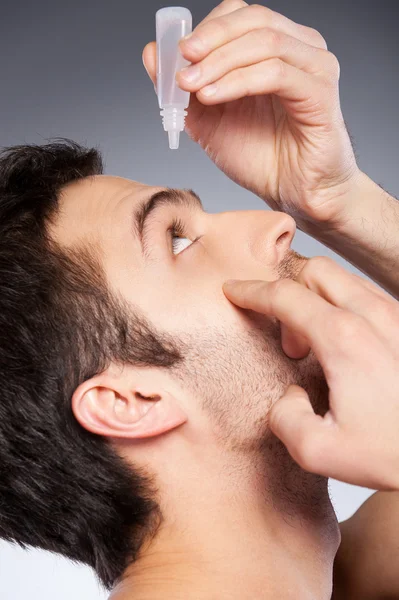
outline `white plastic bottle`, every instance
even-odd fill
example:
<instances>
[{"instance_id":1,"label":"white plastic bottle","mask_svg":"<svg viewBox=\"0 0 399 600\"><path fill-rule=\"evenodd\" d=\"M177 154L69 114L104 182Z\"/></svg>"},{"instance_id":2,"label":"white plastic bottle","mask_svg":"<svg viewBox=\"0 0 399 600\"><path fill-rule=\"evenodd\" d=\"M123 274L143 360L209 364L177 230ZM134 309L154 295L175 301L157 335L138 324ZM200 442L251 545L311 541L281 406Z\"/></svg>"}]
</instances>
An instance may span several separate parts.
<instances>
[{"instance_id":1,"label":"white plastic bottle","mask_svg":"<svg viewBox=\"0 0 399 600\"><path fill-rule=\"evenodd\" d=\"M186 7L164 7L156 12L157 73L157 84L156 89L163 122L164 130L168 132L170 149L178 149L180 133L185 128L185 118L188 113L185 109L189 106L190 92L182 90L176 82L176 75L182 68L191 64L182 55L179 50L178 44L181 38L192 32L192 14Z\"/></svg>"}]
</instances>

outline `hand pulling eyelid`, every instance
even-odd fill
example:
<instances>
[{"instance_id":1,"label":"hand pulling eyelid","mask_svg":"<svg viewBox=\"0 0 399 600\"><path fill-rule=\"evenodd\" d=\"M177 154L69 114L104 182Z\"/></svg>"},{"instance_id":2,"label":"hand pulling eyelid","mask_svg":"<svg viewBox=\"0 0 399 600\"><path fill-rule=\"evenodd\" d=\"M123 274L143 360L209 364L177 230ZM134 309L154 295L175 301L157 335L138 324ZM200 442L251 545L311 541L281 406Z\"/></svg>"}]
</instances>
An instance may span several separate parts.
<instances>
[{"instance_id":1,"label":"hand pulling eyelid","mask_svg":"<svg viewBox=\"0 0 399 600\"><path fill-rule=\"evenodd\" d=\"M157 75L156 90L163 120L163 129L168 132L170 149L178 149L179 145L180 132L184 130L185 124L185 118L188 113L184 108L188 108L191 93L181 89L176 82L176 75L182 68L191 64L181 55L178 44L181 38L192 33L192 14L186 7L164 7L156 12Z\"/></svg>"}]
</instances>

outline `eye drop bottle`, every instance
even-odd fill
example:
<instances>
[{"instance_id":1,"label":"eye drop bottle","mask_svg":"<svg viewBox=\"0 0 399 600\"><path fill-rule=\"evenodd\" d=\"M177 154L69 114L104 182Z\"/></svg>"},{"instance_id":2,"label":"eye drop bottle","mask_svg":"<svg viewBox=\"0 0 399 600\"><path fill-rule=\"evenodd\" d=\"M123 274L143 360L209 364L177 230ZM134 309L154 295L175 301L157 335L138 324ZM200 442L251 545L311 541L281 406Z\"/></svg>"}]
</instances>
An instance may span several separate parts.
<instances>
[{"instance_id":1,"label":"eye drop bottle","mask_svg":"<svg viewBox=\"0 0 399 600\"><path fill-rule=\"evenodd\" d=\"M187 113L190 97L190 92L182 90L176 82L176 75L182 68L191 64L181 54L178 45L180 39L192 32L192 14L186 7L164 7L156 12L157 73L157 81L156 90L163 123L164 130L168 133L170 149L178 149L179 145L180 132L184 130Z\"/></svg>"}]
</instances>

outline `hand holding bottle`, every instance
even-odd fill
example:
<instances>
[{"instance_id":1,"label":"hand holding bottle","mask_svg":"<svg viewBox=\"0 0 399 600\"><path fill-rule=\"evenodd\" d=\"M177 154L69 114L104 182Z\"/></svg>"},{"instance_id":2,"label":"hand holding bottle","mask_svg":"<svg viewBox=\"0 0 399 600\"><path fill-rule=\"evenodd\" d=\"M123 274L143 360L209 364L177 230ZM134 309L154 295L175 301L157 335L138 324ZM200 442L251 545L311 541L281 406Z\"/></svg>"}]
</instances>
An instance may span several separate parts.
<instances>
[{"instance_id":1,"label":"hand holding bottle","mask_svg":"<svg viewBox=\"0 0 399 600\"><path fill-rule=\"evenodd\" d=\"M180 49L185 59L192 62L200 77L190 82L183 79L184 70L178 73L177 80L181 88L192 92L185 128L189 136L201 146L220 169L234 181L264 199L271 208L286 212L295 218L299 227L303 221L338 223L345 217L346 205L353 186L360 175L341 111L338 86L339 66L336 57L327 50L325 41L317 31L293 22L280 14L260 5L249 5L242 0L224 0L194 29L192 37L180 43ZM156 42L151 42L143 50L143 62L152 80L156 82ZM213 95L206 94L208 84L217 84Z\"/></svg>"}]
</instances>

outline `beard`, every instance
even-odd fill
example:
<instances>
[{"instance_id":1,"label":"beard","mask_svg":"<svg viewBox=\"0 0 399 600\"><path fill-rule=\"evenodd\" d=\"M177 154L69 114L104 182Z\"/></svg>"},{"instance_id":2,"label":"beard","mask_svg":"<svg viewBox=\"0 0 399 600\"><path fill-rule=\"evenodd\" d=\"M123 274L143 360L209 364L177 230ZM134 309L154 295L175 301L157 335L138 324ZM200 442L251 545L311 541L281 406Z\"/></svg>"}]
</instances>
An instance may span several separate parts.
<instances>
[{"instance_id":1,"label":"beard","mask_svg":"<svg viewBox=\"0 0 399 600\"><path fill-rule=\"evenodd\" d=\"M301 514L304 519L330 519L334 527L336 522L328 494L328 478L308 472L301 468L291 456L283 443L271 431L268 422L269 409L283 396L289 384L297 384L306 390L315 413L324 416L328 409L328 386L321 366L312 350L303 359L292 359L285 354L281 345L281 328L278 320L247 309L239 309L242 314L243 324L227 327L225 322L217 327L203 328L178 336L186 358L174 374L182 383L201 403L200 407L206 415L218 446L228 455L244 478L248 470L255 469L266 502L271 502L276 510L296 518ZM279 277L295 278L308 259L291 251L279 266Z\"/></svg>"},{"instance_id":2,"label":"beard","mask_svg":"<svg viewBox=\"0 0 399 600\"><path fill-rule=\"evenodd\" d=\"M179 347L183 348L184 362L178 365L174 374L200 399L203 409L217 427L217 434L222 444L237 452L260 452L272 434L268 426L268 414L272 405L283 395L290 384L297 384L306 390L315 413L324 416L328 409L328 387L323 370L313 351L301 359L293 359L287 356L281 346L281 323L275 318L250 310L236 307L241 313L242 323L229 325L221 318L219 326L209 326L183 333L173 334L179 339ZM279 264L278 269L279 278L295 279L306 263L308 259L291 250Z\"/></svg>"}]
</instances>

